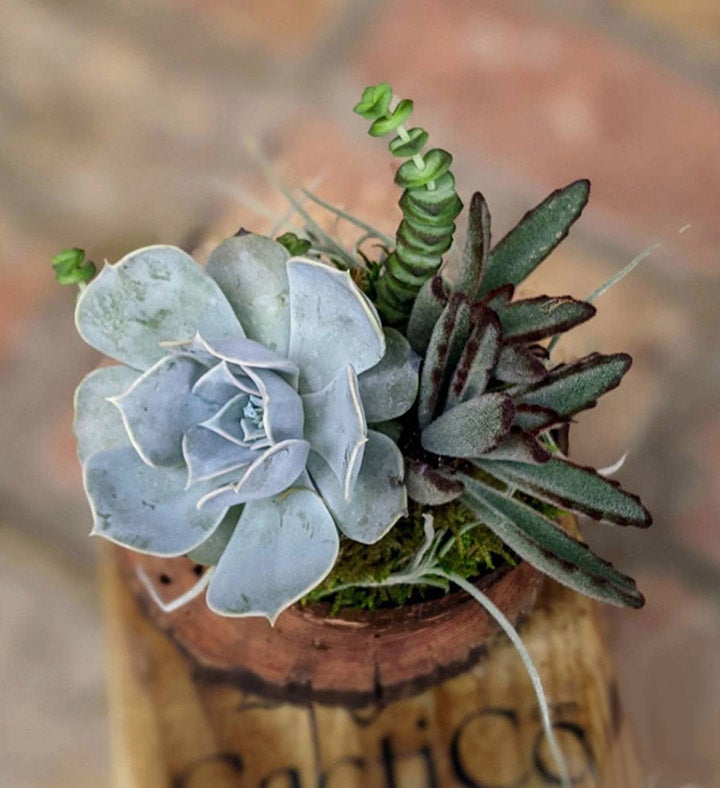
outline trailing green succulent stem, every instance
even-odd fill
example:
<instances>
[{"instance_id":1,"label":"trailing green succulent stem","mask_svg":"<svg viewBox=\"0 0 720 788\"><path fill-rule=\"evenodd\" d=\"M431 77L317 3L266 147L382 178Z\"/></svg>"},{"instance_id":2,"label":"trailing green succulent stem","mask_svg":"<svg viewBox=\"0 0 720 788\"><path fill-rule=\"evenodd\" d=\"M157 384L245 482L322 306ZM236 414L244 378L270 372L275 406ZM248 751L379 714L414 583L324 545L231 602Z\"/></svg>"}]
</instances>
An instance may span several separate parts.
<instances>
[{"instance_id":1,"label":"trailing green succulent stem","mask_svg":"<svg viewBox=\"0 0 720 788\"><path fill-rule=\"evenodd\" d=\"M423 285L438 271L444 254L452 244L456 218L463 206L455 188L455 181L450 169L453 157L447 151L437 148L423 151L430 135L419 127L406 129L404 124L412 112L414 102L403 98L391 111L392 89L387 82L366 88L354 111L372 122L369 132L372 136L384 136L392 132L396 134L389 142L390 151L395 156L408 159L396 170L395 183L404 189L399 202L403 217L396 233L394 250L385 258L383 271L376 285L376 305L389 324L400 325L407 323L414 301Z\"/></svg>"}]
</instances>

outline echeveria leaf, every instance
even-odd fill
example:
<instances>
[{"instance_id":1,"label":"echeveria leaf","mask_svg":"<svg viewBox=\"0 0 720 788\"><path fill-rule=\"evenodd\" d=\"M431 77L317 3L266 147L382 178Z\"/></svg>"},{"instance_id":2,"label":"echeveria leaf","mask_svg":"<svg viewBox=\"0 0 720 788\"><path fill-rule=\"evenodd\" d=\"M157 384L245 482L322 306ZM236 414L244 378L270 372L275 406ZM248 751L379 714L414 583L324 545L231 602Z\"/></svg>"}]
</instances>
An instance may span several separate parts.
<instances>
[{"instance_id":1,"label":"echeveria leaf","mask_svg":"<svg viewBox=\"0 0 720 788\"><path fill-rule=\"evenodd\" d=\"M367 422L382 422L394 419L404 414L414 403L417 394L419 360L403 335L391 328L385 328L386 352L378 364L361 374L358 379L360 393Z\"/></svg>"},{"instance_id":2,"label":"echeveria leaf","mask_svg":"<svg viewBox=\"0 0 720 788\"><path fill-rule=\"evenodd\" d=\"M471 307L467 297L460 293L453 293L447 305L433 330L421 373L418 406L418 422L422 429L430 423L440 407L449 379L461 357L471 330Z\"/></svg>"},{"instance_id":3,"label":"echeveria leaf","mask_svg":"<svg viewBox=\"0 0 720 788\"><path fill-rule=\"evenodd\" d=\"M492 462L476 460L478 467L537 498L547 501L562 508L586 515L597 520L603 520L617 524L645 527L651 524L652 518L637 496L623 490L617 482L600 476L594 469L575 465L564 459L555 457L540 465L504 461Z\"/></svg>"},{"instance_id":4,"label":"echeveria leaf","mask_svg":"<svg viewBox=\"0 0 720 788\"><path fill-rule=\"evenodd\" d=\"M398 519L406 512L407 500L403 479L404 475L403 458L395 443L385 435L369 430L362 465L356 481L354 492L349 501L345 500L342 487L325 461L312 452L308 461L308 470L313 481L329 508L340 530L351 539L366 544L372 544L384 536Z\"/></svg>"},{"instance_id":5,"label":"echeveria leaf","mask_svg":"<svg viewBox=\"0 0 720 788\"><path fill-rule=\"evenodd\" d=\"M555 191L522 218L518 225L502 238L492 250L484 272L478 297L485 295L494 289L507 283L518 285L537 267L568 234L570 228L580 215L588 200L590 185L588 180L579 180L561 189Z\"/></svg>"},{"instance_id":6,"label":"echeveria leaf","mask_svg":"<svg viewBox=\"0 0 720 788\"><path fill-rule=\"evenodd\" d=\"M218 614L229 616L265 616L273 624L279 614L322 581L334 564L339 550L339 539L333 519L320 498L313 491L299 489L283 495L251 502L247 504L210 581L206 599L209 607Z\"/></svg>"},{"instance_id":7,"label":"echeveria leaf","mask_svg":"<svg viewBox=\"0 0 720 788\"><path fill-rule=\"evenodd\" d=\"M236 480L241 477L243 469L250 465L258 456L257 452L227 438L203 424L190 427L182 438L183 455L188 471L188 486L207 480L215 479L232 471L237 471Z\"/></svg>"},{"instance_id":8,"label":"echeveria leaf","mask_svg":"<svg viewBox=\"0 0 720 788\"><path fill-rule=\"evenodd\" d=\"M501 393L485 393L464 402L445 412L426 427L421 433L421 443L424 449L437 455L467 458L477 457L494 448L506 437L513 419L514 409L510 397Z\"/></svg>"},{"instance_id":9,"label":"echeveria leaf","mask_svg":"<svg viewBox=\"0 0 720 788\"><path fill-rule=\"evenodd\" d=\"M494 312L478 304L473 307L474 324L467 342L453 374L447 396L446 411L460 402L470 399L484 392L492 372L496 365L500 351L501 330L499 322Z\"/></svg>"},{"instance_id":10,"label":"echeveria leaf","mask_svg":"<svg viewBox=\"0 0 720 788\"><path fill-rule=\"evenodd\" d=\"M189 340L198 332L216 339L243 337L244 333L230 305L215 281L204 272L189 255L177 248L169 246L151 246L132 252L114 265L107 265L79 296L76 309L76 321L79 333L86 342L101 352L136 369L145 370L166 355L167 351L158 343Z\"/></svg>"},{"instance_id":11,"label":"echeveria leaf","mask_svg":"<svg viewBox=\"0 0 720 788\"><path fill-rule=\"evenodd\" d=\"M385 341L380 320L373 306L353 282L348 272L339 271L319 262L294 257L288 263L291 324L289 358L299 366L302 392L316 391L327 385L346 365L352 365L358 375L376 365L385 354Z\"/></svg>"},{"instance_id":12,"label":"echeveria leaf","mask_svg":"<svg viewBox=\"0 0 720 788\"><path fill-rule=\"evenodd\" d=\"M214 411L221 408L228 401L242 391L258 395L259 391L254 387L249 391L232 372L227 362L223 360L209 369L196 381L192 391L195 396L201 399Z\"/></svg>"},{"instance_id":13,"label":"echeveria leaf","mask_svg":"<svg viewBox=\"0 0 720 788\"><path fill-rule=\"evenodd\" d=\"M613 604L639 608L645 603L632 579L618 572L609 563L593 554L586 545L569 536L556 524L525 504L508 497L494 489L473 479L465 478L466 492L463 497L464 502L515 552L530 563L559 582L588 596Z\"/></svg>"},{"instance_id":14,"label":"echeveria leaf","mask_svg":"<svg viewBox=\"0 0 720 788\"><path fill-rule=\"evenodd\" d=\"M350 498L362 463L364 447L367 441L367 426L360 397L357 377L352 367L348 366L337 375L329 384L319 391L303 395L302 399L305 415L305 437L310 443L311 449L322 457L332 470L341 486L346 500Z\"/></svg>"},{"instance_id":15,"label":"echeveria leaf","mask_svg":"<svg viewBox=\"0 0 720 788\"><path fill-rule=\"evenodd\" d=\"M486 201L481 193L477 192L472 196L468 211L468 223L465 246L463 252L457 283L455 289L473 299L479 288L483 269L490 251L490 243L491 239L490 230L491 220Z\"/></svg>"},{"instance_id":16,"label":"echeveria leaf","mask_svg":"<svg viewBox=\"0 0 720 788\"><path fill-rule=\"evenodd\" d=\"M411 346L419 355L424 355L430 340L434 328L447 303L449 296L449 288L439 274L426 281L420 290L413 304L406 333Z\"/></svg>"},{"instance_id":17,"label":"echeveria leaf","mask_svg":"<svg viewBox=\"0 0 720 788\"><path fill-rule=\"evenodd\" d=\"M121 394L133 384L139 373L135 370L123 365L117 365L97 369L87 375L77 388L75 395L75 413L73 429L77 439L77 451L81 464L97 452L113 448L118 448L131 445L121 416L117 409L108 399Z\"/></svg>"},{"instance_id":18,"label":"echeveria leaf","mask_svg":"<svg viewBox=\"0 0 720 788\"><path fill-rule=\"evenodd\" d=\"M406 461L405 484L409 498L423 505L438 506L449 502L459 497L463 491L464 487L461 481L437 470L423 462L415 460Z\"/></svg>"},{"instance_id":19,"label":"echeveria leaf","mask_svg":"<svg viewBox=\"0 0 720 788\"><path fill-rule=\"evenodd\" d=\"M503 339L507 342L532 342L564 332L594 316L597 310L588 302L575 300L569 296L551 297L542 295L534 298L516 301L498 309L497 313L502 325Z\"/></svg>"},{"instance_id":20,"label":"echeveria leaf","mask_svg":"<svg viewBox=\"0 0 720 788\"><path fill-rule=\"evenodd\" d=\"M244 368L270 369L288 378L291 382L297 379L298 371L296 365L286 358L256 342L246 338L231 340L217 340L197 335L194 340L202 348L216 357Z\"/></svg>"},{"instance_id":21,"label":"echeveria leaf","mask_svg":"<svg viewBox=\"0 0 720 788\"><path fill-rule=\"evenodd\" d=\"M208 430L236 445L242 445L245 441L242 423L245 409L250 401L249 395L236 389L236 394L230 397L214 415L197 426L201 426L204 430ZM202 456L208 452L215 453L211 443L204 447L201 440L200 451ZM271 444L265 435L265 448ZM255 441L252 446L256 446Z\"/></svg>"},{"instance_id":22,"label":"echeveria leaf","mask_svg":"<svg viewBox=\"0 0 720 788\"><path fill-rule=\"evenodd\" d=\"M213 511L197 509L198 489L186 490L187 472L185 468L151 467L144 463L131 446L99 452L91 457L84 467L84 483L93 513L93 533L140 552L164 556L175 556L184 554L201 544L219 524L225 512L225 508Z\"/></svg>"},{"instance_id":23,"label":"echeveria leaf","mask_svg":"<svg viewBox=\"0 0 720 788\"><path fill-rule=\"evenodd\" d=\"M598 397L619 385L621 379L631 366L632 360L629 355L622 353L607 355L593 353L576 363L559 366L550 371L544 379L538 383L519 390L515 396L517 402L549 409L564 417L594 406Z\"/></svg>"},{"instance_id":24,"label":"echeveria leaf","mask_svg":"<svg viewBox=\"0 0 720 788\"><path fill-rule=\"evenodd\" d=\"M119 410L131 441L141 458L150 466L173 466L183 463L182 444L183 433L192 425L207 418L212 412L206 402L192 394L192 388L205 371L205 367L188 356L171 355L162 359L141 375L125 393L110 400Z\"/></svg>"},{"instance_id":25,"label":"echeveria leaf","mask_svg":"<svg viewBox=\"0 0 720 788\"><path fill-rule=\"evenodd\" d=\"M542 361L538 358L525 346L503 345L500 351L494 371L495 378L506 383L520 384L537 383L545 379L548 373Z\"/></svg>"},{"instance_id":26,"label":"echeveria leaf","mask_svg":"<svg viewBox=\"0 0 720 788\"><path fill-rule=\"evenodd\" d=\"M303 438L304 419L303 404L297 391L278 375L268 370L247 368L248 374L258 387L264 408L263 424L265 432L272 443L278 443L286 440Z\"/></svg>"},{"instance_id":27,"label":"echeveria leaf","mask_svg":"<svg viewBox=\"0 0 720 788\"><path fill-rule=\"evenodd\" d=\"M239 506L228 510L220 524L204 542L186 555L188 559L198 564L209 566L217 564L228 543L230 538L236 527L243 507Z\"/></svg>"},{"instance_id":28,"label":"echeveria leaf","mask_svg":"<svg viewBox=\"0 0 720 788\"><path fill-rule=\"evenodd\" d=\"M248 337L283 355L287 356L290 324L289 293L286 266L289 254L282 245L267 237L249 233L244 235L231 237L222 243L211 253L206 266L207 272L218 284L233 308Z\"/></svg>"},{"instance_id":29,"label":"echeveria leaf","mask_svg":"<svg viewBox=\"0 0 720 788\"><path fill-rule=\"evenodd\" d=\"M288 440L277 444L262 452L258 452L258 458L245 469L237 482L221 486L200 498L197 503L198 508L209 511L224 510L231 506L273 496L289 488L305 468L310 448L309 442L302 440Z\"/></svg>"}]
</instances>

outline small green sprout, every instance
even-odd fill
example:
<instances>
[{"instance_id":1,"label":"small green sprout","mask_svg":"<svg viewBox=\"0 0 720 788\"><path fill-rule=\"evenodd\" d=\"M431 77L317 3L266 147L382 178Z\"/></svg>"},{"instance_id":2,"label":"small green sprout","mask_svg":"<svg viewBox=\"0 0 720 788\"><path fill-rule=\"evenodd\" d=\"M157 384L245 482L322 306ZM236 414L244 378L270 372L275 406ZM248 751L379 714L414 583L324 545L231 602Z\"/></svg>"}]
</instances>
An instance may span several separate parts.
<instances>
[{"instance_id":1,"label":"small green sprout","mask_svg":"<svg viewBox=\"0 0 720 788\"><path fill-rule=\"evenodd\" d=\"M77 284L82 288L96 274L96 267L94 263L85 259L85 250L78 248L73 248L64 250L52 258L52 266L55 272L57 281L62 285L70 285Z\"/></svg>"}]
</instances>

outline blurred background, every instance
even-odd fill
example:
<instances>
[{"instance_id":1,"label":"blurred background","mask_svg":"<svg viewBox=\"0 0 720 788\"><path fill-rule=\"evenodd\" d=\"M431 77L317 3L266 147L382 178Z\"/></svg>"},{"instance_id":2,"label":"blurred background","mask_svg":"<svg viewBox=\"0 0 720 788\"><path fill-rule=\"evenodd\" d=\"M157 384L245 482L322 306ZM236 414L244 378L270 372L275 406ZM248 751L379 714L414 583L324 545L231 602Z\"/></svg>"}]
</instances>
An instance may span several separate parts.
<instances>
[{"instance_id":1,"label":"blurred background","mask_svg":"<svg viewBox=\"0 0 720 788\"><path fill-rule=\"evenodd\" d=\"M720 786L720 477L720 355L720 2L714 0L240 0L0 0L0 519L0 686L0 783L12 787L109 786L109 758L105 718L103 629L90 524L70 431L73 388L99 359L74 333L72 291L54 284L49 258L63 248L81 245L96 262L113 261L136 246L162 242L193 248L201 238L229 235L241 225L266 232L285 207L246 152L245 138L253 138L291 183L315 184L316 191L391 233L398 222L392 158L351 109L366 84L387 79L398 96L416 99L415 121L430 130L432 142L453 151L460 195L482 189L493 213L495 239L551 190L582 176L592 179L592 199L578 227L524 291L584 296L653 242L662 245L627 279L598 301L599 315L557 348L566 358L593 350L630 350L636 361L622 387L581 418L571 439L574 459L603 466L630 452L619 479L641 495L656 517L651 531L632 533L591 525L584 530L589 541L637 579L649 602L642 612L604 610L608 640L619 674L621 693L650 787Z\"/></svg>"}]
</instances>

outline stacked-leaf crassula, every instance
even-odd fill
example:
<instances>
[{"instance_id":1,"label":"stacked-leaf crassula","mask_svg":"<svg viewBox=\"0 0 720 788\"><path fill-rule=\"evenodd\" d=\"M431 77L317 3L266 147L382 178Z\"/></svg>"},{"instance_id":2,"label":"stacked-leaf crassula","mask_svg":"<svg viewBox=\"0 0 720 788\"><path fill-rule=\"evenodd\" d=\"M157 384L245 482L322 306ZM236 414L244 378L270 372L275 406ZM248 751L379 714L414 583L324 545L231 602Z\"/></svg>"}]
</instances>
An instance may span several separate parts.
<instances>
[{"instance_id":1,"label":"stacked-leaf crassula","mask_svg":"<svg viewBox=\"0 0 720 788\"><path fill-rule=\"evenodd\" d=\"M415 401L418 383L416 357L403 335L382 326L375 309L346 273L311 259L291 258L282 245L262 236L247 234L226 240L211 254L205 271L181 249L161 245L141 249L104 268L80 295L75 316L80 334L91 345L120 364L92 371L77 389L75 427L86 489L94 516L93 532L131 549L159 556L186 555L212 567L206 601L213 611L232 616L262 615L271 620L323 580L336 561L340 534L368 544L380 539L406 510L403 457L394 441L368 426L400 417Z\"/></svg>"}]
</instances>

